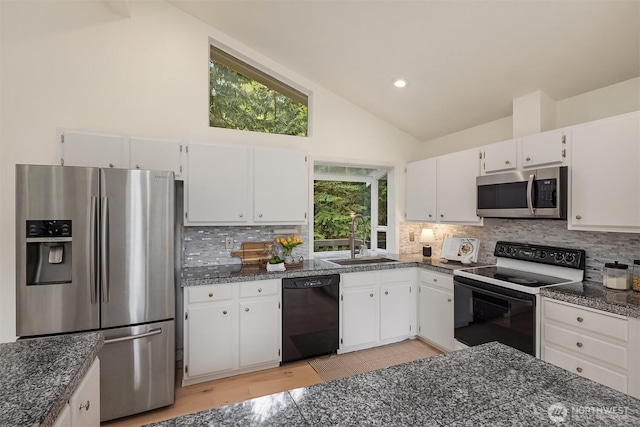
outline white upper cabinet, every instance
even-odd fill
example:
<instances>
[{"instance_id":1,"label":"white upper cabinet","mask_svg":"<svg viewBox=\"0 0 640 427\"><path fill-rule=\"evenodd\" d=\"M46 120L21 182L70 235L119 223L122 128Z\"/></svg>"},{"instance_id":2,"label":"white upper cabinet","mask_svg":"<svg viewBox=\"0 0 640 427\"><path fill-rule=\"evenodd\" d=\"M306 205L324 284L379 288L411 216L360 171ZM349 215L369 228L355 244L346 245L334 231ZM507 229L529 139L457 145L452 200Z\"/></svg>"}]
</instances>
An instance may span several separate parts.
<instances>
[{"instance_id":1,"label":"white upper cabinet","mask_svg":"<svg viewBox=\"0 0 640 427\"><path fill-rule=\"evenodd\" d=\"M76 166L110 168L129 168L128 147L128 138L121 135L113 135L92 133L64 130L58 130L61 150L61 164L65 166Z\"/></svg>"},{"instance_id":2,"label":"white upper cabinet","mask_svg":"<svg viewBox=\"0 0 640 427\"><path fill-rule=\"evenodd\" d=\"M254 168L253 191L254 197L253 218L254 222L278 222L301 223L306 221L308 205L308 169L307 158L304 152L283 149L261 148L253 148Z\"/></svg>"},{"instance_id":3,"label":"white upper cabinet","mask_svg":"<svg viewBox=\"0 0 640 427\"><path fill-rule=\"evenodd\" d=\"M480 171L479 149L470 149L438 157L437 170L437 213L438 221L442 223L457 223L480 224L482 220L476 215L477 201L477 194L476 179Z\"/></svg>"},{"instance_id":4,"label":"white upper cabinet","mask_svg":"<svg viewBox=\"0 0 640 427\"><path fill-rule=\"evenodd\" d=\"M640 233L640 113L635 112L573 127L571 131L572 137L572 148L571 161L572 165L571 190L569 213L569 229L582 230L628 232Z\"/></svg>"},{"instance_id":5,"label":"white upper cabinet","mask_svg":"<svg viewBox=\"0 0 640 427\"><path fill-rule=\"evenodd\" d=\"M482 150L483 157L482 164L482 174L511 171L517 169L517 148L518 140L510 140L484 146Z\"/></svg>"},{"instance_id":6,"label":"white upper cabinet","mask_svg":"<svg viewBox=\"0 0 640 427\"><path fill-rule=\"evenodd\" d=\"M522 159L521 164L523 169L534 167L541 167L559 165L564 163L566 152L566 137L563 129L560 129L523 137L521 142L522 150Z\"/></svg>"},{"instance_id":7,"label":"white upper cabinet","mask_svg":"<svg viewBox=\"0 0 640 427\"><path fill-rule=\"evenodd\" d=\"M245 223L251 219L250 202L250 184L252 176L250 147L235 145L218 145L198 143L189 143L188 150L188 174L187 187L185 194L187 198L186 221L190 224L225 223Z\"/></svg>"},{"instance_id":8,"label":"white upper cabinet","mask_svg":"<svg viewBox=\"0 0 640 427\"><path fill-rule=\"evenodd\" d=\"M173 171L176 179L181 179L183 171L183 156L184 146L180 141L172 140L155 139L131 137L129 147L129 163L131 168L140 169L152 170Z\"/></svg>"},{"instance_id":9,"label":"white upper cabinet","mask_svg":"<svg viewBox=\"0 0 640 427\"><path fill-rule=\"evenodd\" d=\"M431 158L410 163L407 164L405 205L406 211L406 220L411 221L436 222L436 177L437 171L436 166L437 158Z\"/></svg>"}]
</instances>

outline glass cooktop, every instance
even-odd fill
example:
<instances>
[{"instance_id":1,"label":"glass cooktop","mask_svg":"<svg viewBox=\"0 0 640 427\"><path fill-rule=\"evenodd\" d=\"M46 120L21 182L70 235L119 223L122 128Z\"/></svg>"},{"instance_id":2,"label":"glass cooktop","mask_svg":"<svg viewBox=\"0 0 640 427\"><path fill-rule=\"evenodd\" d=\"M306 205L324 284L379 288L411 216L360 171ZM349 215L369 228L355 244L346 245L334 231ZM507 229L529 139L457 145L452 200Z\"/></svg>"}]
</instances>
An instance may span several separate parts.
<instances>
[{"instance_id":1,"label":"glass cooktop","mask_svg":"<svg viewBox=\"0 0 640 427\"><path fill-rule=\"evenodd\" d=\"M490 278L501 281L508 282L521 286L530 287L534 288L539 287L559 284L568 282L568 279L528 272L496 266L488 266L486 267L479 267L468 269L464 269L466 273ZM481 281L481 278L476 279Z\"/></svg>"}]
</instances>

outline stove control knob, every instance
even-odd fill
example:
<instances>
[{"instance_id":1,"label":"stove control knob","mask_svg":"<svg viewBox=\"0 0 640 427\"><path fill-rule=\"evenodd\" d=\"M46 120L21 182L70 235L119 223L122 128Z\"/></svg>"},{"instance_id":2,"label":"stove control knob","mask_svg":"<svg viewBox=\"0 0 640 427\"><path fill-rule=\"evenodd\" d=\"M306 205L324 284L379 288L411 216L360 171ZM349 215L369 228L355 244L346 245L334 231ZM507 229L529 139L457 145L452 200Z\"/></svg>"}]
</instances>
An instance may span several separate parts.
<instances>
[{"instance_id":1,"label":"stove control knob","mask_svg":"<svg viewBox=\"0 0 640 427\"><path fill-rule=\"evenodd\" d=\"M575 261L575 255L570 253L568 253L565 255L565 259L567 263L574 263Z\"/></svg>"},{"instance_id":2,"label":"stove control knob","mask_svg":"<svg viewBox=\"0 0 640 427\"><path fill-rule=\"evenodd\" d=\"M557 252L559 253L556 253L554 258L556 262L560 262L563 261L564 257L564 254Z\"/></svg>"},{"instance_id":3,"label":"stove control knob","mask_svg":"<svg viewBox=\"0 0 640 427\"><path fill-rule=\"evenodd\" d=\"M507 254L511 254L514 251L512 247L507 247L506 250Z\"/></svg>"},{"instance_id":4,"label":"stove control knob","mask_svg":"<svg viewBox=\"0 0 640 427\"><path fill-rule=\"evenodd\" d=\"M505 251L505 247L501 245L502 246L498 246L498 252L500 253L504 253Z\"/></svg>"},{"instance_id":5,"label":"stove control knob","mask_svg":"<svg viewBox=\"0 0 640 427\"><path fill-rule=\"evenodd\" d=\"M543 259L546 257L547 253L544 251L539 251L538 256L538 258Z\"/></svg>"}]
</instances>

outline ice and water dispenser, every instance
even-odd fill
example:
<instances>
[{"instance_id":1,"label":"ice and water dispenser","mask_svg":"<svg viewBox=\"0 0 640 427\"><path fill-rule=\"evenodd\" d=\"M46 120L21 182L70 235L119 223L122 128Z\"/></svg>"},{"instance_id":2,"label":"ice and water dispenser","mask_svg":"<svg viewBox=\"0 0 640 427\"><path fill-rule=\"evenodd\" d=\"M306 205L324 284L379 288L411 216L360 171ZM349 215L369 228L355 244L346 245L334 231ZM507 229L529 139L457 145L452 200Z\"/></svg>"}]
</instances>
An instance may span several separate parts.
<instances>
[{"instance_id":1,"label":"ice and water dispenser","mask_svg":"<svg viewBox=\"0 0 640 427\"><path fill-rule=\"evenodd\" d=\"M43 285L71 283L72 279L72 220L26 220L26 285Z\"/></svg>"}]
</instances>

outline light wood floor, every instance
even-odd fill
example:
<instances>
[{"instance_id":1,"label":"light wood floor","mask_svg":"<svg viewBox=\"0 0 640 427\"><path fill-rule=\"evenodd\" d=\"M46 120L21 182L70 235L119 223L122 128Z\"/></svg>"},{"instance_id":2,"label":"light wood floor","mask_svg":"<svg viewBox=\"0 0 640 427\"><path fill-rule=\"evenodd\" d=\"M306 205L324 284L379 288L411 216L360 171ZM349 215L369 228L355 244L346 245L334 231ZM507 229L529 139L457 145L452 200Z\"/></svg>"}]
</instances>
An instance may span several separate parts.
<instances>
[{"instance_id":1,"label":"light wood floor","mask_svg":"<svg viewBox=\"0 0 640 427\"><path fill-rule=\"evenodd\" d=\"M167 407L124 418L100 424L104 426L117 427L139 426L213 408L254 398L323 382L314 369L305 361L300 361L287 364L280 367L231 377L190 386L182 387L182 369L176 369L176 396L175 403Z\"/></svg>"}]
</instances>

